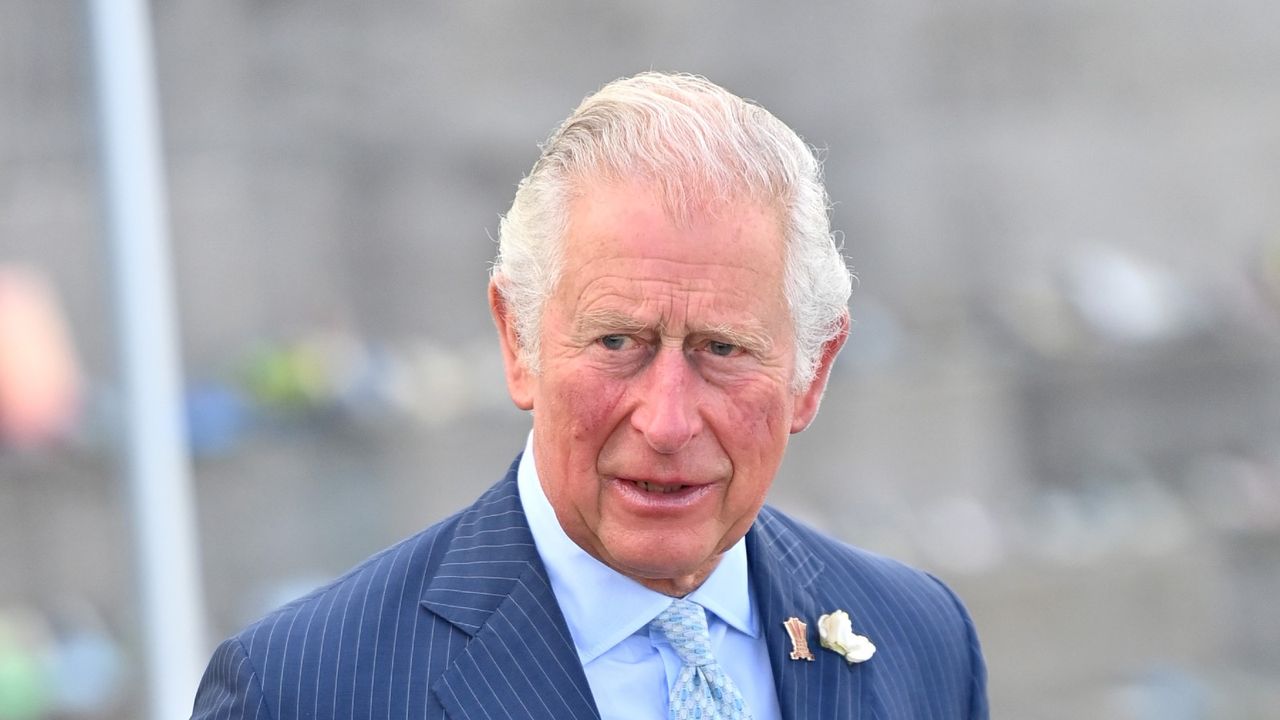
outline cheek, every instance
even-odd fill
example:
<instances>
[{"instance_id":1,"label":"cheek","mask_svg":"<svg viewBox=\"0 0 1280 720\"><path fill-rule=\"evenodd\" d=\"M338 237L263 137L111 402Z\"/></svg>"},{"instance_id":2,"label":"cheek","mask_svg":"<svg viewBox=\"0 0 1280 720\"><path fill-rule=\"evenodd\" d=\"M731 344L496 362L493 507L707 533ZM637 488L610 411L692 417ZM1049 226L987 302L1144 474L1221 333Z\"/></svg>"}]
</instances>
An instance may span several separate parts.
<instances>
[{"instance_id":1,"label":"cheek","mask_svg":"<svg viewBox=\"0 0 1280 720\"><path fill-rule=\"evenodd\" d=\"M771 474L779 463L789 437L793 404L787 395L774 392L757 392L739 395L734 401L726 403L727 408L723 415L721 440L733 460L736 471L749 473L764 472Z\"/></svg>"},{"instance_id":2,"label":"cheek","mask_svg":"<svg viewBox=\"0 0 1280 720\"><path fill-rule=\"evenodd\" d=\"M755 444L766 447L773 444L769 439L787 435L794 403L785 394L763 388L736 394L727 403L728 409L725 414L729 421L728 427L737 435L748 438Z\"/></svg>"},{"instance_id":3,"label":"cheek","mask_svg":"<svg viewBox=\"0 0 1280 720\"><path fill-rule=\"evenodd\" d=\"M616 414L623 395L624 389L620 383L599 380L588 373L581 373L568 378L558 386L558 390L552 400L556 410L557 430L576 441L585 441L608 435L617 423ZM593 456L599 447L587 448Z\"/></svg>"}]
</instances>

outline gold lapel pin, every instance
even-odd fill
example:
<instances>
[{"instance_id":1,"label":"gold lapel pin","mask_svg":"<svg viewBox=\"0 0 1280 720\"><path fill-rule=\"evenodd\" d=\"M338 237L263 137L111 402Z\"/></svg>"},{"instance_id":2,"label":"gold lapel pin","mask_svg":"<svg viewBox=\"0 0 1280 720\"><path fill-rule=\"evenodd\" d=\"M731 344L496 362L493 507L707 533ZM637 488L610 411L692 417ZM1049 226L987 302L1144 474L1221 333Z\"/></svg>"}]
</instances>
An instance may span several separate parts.
<instances>
[{"instance_id":1,"label":"gold lapel pin","mask_svg":"<svg viewBox=\"0 0 1280 720\"><path fill-rule=\"evenodd\" d=\"M807 625L797 617L790 617L783 624L790 638L792 649L790 655L791 660L802 660L814 661L815 657L809 649L807 638Z\"/></svg>"}]
</instances>

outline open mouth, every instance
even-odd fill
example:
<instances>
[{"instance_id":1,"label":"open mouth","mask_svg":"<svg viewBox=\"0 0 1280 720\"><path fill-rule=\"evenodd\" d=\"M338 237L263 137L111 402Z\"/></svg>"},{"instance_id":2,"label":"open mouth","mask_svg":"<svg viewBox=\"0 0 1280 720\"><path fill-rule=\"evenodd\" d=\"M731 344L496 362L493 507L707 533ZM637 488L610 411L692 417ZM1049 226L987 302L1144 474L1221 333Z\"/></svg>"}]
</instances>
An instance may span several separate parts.
<instances>
[{"instance_id":1,"label":"open mouth","mask_svg":"<svg viewBox=\"0 0 1280 720\"><path fill-rule=\"evenodd\" d=\"M680 484L661 484L642 481L635 481L635 485L646 492L661 494L668 494L680 491L691 486Z\"/></svg>"},{"instance_id":2,"label":"open mouth","mask_svg":"<svg viewBox=\"0 0 1280 720\"><path fill-rule=\"evenodd\" d=\"M642 514L649 513L657 517L666 517L673 513L682 515L714 498L718 483L693 484L669 481L634 480L622 477L613 477L612 486L617 493L616 498L625 504L629 511Z\"/></svg>"}]
</instances>

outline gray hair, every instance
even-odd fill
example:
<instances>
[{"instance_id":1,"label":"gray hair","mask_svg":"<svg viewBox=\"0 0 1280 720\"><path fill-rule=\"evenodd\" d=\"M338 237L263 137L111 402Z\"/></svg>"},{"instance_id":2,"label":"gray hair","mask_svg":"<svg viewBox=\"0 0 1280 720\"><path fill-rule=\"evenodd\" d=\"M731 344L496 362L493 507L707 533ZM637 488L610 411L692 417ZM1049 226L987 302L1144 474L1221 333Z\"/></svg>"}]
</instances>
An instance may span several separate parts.
<instances>
[{"instance_id":1,"label":"gray hair","mask_svg":"<svg viewBox=\"0 0 1280 720\"><path fill-rule=\"evenodd\" d=\"M823 182L821 164L805 141L768 111L696 75L647 72L614 81L586 98L542 146L541 156L519 185L512 206L501 221L499 247L492 274L514 324L522 360L532 372L538 372L542 310L560 276L570 200L590 182L640 178L655 185L675 219L708 202L727 199L748 199L780 210L787 245L784 290L794 324L795 350L794 391L806 389L814 378L823 344L838 334L851 291L851 277L830 230L829 201Z\"/></svg>"}]
</instances>

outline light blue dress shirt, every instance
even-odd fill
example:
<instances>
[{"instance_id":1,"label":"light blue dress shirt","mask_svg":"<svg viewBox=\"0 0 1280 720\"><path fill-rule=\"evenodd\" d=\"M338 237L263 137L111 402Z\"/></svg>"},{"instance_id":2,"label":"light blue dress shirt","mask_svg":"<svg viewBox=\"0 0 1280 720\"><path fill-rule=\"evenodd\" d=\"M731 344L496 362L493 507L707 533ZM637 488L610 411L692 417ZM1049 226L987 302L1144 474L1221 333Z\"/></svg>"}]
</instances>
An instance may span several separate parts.
<instances>
[{"instance_id":1,"label":"light blue dress shirt","mask_svg":"<svg viewBox=\"0 0 1280 720\"><path fill-rule=\"evenodd\" d=\"M662 634L647 626L673 599L651 590L609 568L585 552L567 536L560 525L537 477L531 435L519 465L517 480L520 497L539 554L547 570L555 596L563 612L594 697L604 720L656 720L667 717L668 696L682 664ZM706 609L713 654L741 691L754 720L782 720L765 642L749 581L745 541L740 539L725 555L705 583L687 597Z\"/></svg>"}]
</instances>

